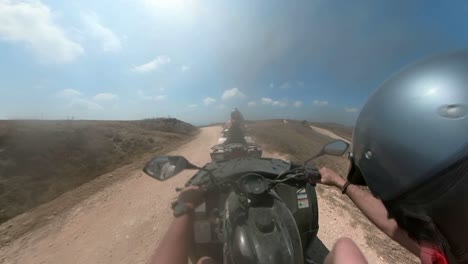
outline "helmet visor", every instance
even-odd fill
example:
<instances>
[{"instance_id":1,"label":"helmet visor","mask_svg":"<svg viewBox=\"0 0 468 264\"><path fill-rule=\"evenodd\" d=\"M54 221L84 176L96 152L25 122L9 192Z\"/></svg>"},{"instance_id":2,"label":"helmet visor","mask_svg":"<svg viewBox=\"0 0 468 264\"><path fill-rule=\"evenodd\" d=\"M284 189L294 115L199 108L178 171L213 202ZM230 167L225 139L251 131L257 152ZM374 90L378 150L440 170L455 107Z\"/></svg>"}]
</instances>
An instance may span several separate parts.
<instances>
[{"instance_id":1,"label":"helmet visor","mask_svg":"<svg viewBox=\"0 0 468 264\"><path fill-rule=\"evenodd\" d=\"M360 170L355 163L353 158L350 155L349 159L351 163L351 165L350 169L348 173L347 180L351 183L357 185L361 185L366 186L367 184Z\"/></svg>"}]
</instances>

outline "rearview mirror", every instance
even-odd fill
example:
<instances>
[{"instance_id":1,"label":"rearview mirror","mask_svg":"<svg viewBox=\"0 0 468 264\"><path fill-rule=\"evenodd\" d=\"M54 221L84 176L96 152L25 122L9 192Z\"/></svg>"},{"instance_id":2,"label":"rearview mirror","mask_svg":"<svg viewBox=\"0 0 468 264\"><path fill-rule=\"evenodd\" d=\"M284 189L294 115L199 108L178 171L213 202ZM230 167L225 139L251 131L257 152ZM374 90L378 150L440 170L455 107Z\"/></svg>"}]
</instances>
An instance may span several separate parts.
<instances>
[{"instance_id":1,"label":"rearview mirror","mask_svg":"<svg viewBox=\"0 0 468 264\"><path fill-rule=\"evenodd\" d=\"M176 175L180 172L185 169L196 167L197 166L192 165L188 160L181 156L159 156L150 160L145 166L143 171L150 176L158 180L162 181L172 177Z\"/></svg>"},{"instance_id":2,"label":"rearview mirror","mask_svg":"<svg viewBox=\"0 0 468 264\"><path fill-rule=\"evenodd\" d=\"M342 140L336 140L329 143L323 147L323 153L326 154L335 156L339 156L343 155L346 151L348 149L349 145L348 143Z\"/></svg>"},{"instance_id":3,"label":"rearview mirror","mask_svg":"<svg viewBox=\"0 0 468 264\"><path fill-rule=\"evenodd\" d=\"M305 166L310 162L315 159L326 154L327 155L340 156L344 154L348 148L350 144L342 140L335 140L323 146L323 147L320 152L316 155L309 159L304 162L304 166Z\"/></svg>"}]
</instances>

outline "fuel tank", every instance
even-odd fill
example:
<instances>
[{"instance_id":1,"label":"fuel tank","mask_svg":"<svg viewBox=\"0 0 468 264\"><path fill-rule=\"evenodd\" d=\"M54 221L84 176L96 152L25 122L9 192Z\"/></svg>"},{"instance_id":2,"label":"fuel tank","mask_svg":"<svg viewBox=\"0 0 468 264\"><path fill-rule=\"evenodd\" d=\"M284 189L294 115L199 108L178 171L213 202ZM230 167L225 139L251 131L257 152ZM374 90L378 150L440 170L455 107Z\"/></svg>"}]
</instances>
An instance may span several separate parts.
<instances>
[{"instance_id":1,"label":"fuel tank","mask_svg":"<svg viewBox=\"0 0 468 264\"><path fill-rule=\"evenodd\" d=\"M231 192L228 197L225 204L224 235L225 239L225 263L246 263L244 264L254 263L258 264L265 263L271 264L288 263L303 263L303 254L300 235L293 216L286 205L272 189L269 192L251 197L248 197Z\"/></svg>"}]
</instances>

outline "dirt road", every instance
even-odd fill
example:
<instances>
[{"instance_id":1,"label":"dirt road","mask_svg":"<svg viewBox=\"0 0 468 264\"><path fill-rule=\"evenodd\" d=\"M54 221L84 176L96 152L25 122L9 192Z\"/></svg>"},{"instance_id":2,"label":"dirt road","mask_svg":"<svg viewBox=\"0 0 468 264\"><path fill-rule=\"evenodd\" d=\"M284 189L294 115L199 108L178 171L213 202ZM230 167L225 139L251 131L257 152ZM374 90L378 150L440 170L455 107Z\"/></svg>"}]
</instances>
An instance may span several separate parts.
<instances>
[{"instance_id":1,"label":"dirt road","mask_svg":"<svg viewBox=\"0 0 468 264\"><path fill-rule=\"evenodd\" d=\"M0 249L0 262L8 263L145 263L164 233L172 218L170 202L175 195L174 188L182 186L193 171L188 171L163 183L159 182L144 175L139 168L128 172L131 176L104 189L78 204L62 215L53 216L55 220L47 225L32 231L21 238ZM177 154L185 156L195 164L202 165L209 160L209 150L217 141L220 131L219 127L203 128L198 138L170 154Z\"/></svg>"},{"instance_id":2,"label":"dirt road","mask_svg":"<svg viewBox=\"0 0 468 264\"><path fill-rule=\"evenodd\" d=\"M329 137L333 139L340 139L346 141L344 142L352 143L349 140L345 139L326 129L325 129L310 125L310 129L311 128L316 132Z\"/></svg>"},{"instance_id":3,"label":"dirt road","mask_svg":"<svg viewBox=\"0 0 468 264\"><path fill-rule=\"evenodd\" d=\"M182 186L193 171L187 171L165 182L159 182L144 175L139 168L131 166L118 173L128 173L130 176L107 187L61 213L53 216L49 223L31 231L0 249L0 263L145 263L153 252L157 244L165 232L172 218L169 206L172 199L175 195L174 188ZM337 191L324 187L319 187L320 226L319 237L317 241L317 257L320 261L332 246L335 240L342 235L352 237L363 250L370 263L388 263L368 244L367 233L360 226L356 226L351 216L339 203L333 203L329 196L340 195ZM176 154L183 155L197 165L202 165L209 160L209 149L216 143L220 131L220 127L208 127L203 129L196 139L170 154ZM107 174L100 177L108 177L113 174ZM269 153L264 156L277 156Z\"/></svg>"}]
</instances>

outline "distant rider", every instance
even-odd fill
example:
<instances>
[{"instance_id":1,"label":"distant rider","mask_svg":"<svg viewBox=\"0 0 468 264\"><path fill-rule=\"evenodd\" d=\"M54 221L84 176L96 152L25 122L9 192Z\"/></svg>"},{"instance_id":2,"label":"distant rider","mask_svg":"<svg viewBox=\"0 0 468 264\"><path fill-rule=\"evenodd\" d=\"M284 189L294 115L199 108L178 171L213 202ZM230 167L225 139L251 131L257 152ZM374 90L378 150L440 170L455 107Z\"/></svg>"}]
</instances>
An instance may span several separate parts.
<instances>
[{"instance_id":1,"label":"distant rider","mask_svg":"<svg viewBox=\"0 0 468 264\"><path fill-rule=\"evenodd\" d=\"M226 134L226 140L224 144L238 143L242 144L246 144L245 137L245 132L246 128L245 127L243 115L241 113L236 107L231 113L231 117L228 121L224 126L223 130Z\"/></svg>"}]
</instances>

